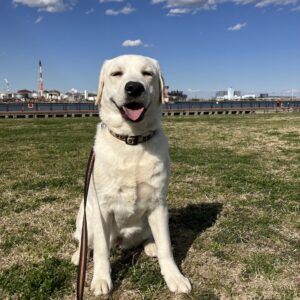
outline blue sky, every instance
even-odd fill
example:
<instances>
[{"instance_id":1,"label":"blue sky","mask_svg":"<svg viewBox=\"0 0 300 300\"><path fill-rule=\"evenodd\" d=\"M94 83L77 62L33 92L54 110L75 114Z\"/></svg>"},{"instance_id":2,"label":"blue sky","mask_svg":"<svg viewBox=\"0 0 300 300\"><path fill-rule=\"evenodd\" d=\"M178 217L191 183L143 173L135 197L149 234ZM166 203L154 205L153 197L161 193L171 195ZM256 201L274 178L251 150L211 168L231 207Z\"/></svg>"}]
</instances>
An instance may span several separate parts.
<instances>
[{"instance_id":1,"label":"blue sky","mask_svg":"<svg viewBox=\"0 0 300 300\"><path fill-rule=\"evenodd\" d=\"M11 90L26 89L37 89L38 83L37 73L39 58L43 62L44 89L58 89L65 92L73 88L80 90L96 91L99 71L103 61L118 55L131 53L145 55L155 58L159 61L167 84L173 89L183 90L191 96L210 96L217 90L223 90L230 86L245 93L266 92L273 94L300 94L300 0L122 0L70 0L1 0L0 8L0 91L5 89L5 77L9 81Z\"/></svg>"}]
</instances>

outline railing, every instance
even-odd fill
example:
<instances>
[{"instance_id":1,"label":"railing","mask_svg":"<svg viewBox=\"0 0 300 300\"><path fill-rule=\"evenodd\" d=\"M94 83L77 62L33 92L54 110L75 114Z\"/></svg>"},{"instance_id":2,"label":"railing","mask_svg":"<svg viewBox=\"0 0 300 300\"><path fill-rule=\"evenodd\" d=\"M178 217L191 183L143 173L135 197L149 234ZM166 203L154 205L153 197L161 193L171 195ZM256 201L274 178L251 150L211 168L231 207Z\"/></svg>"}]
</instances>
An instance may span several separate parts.
<instances>
[{"instance_id":1,"label":"railing","mask_svg":"<svg viewBox=\"0 0 300 300\"><path fill-rule=\"evenodd\" d=\"M170 103L162 104L162 110L164 115L182 115L205 114L220 114L266 112L272 111L277 112L300 112L300 101L224 101L220 102L214 101L206 101L204 102L192 102ZM63 117L98 116L98 107L93 104L95 103L0 103L0 117L4 118L11 117L23 118L50 117Z\"/></svg>"}]
</instances>

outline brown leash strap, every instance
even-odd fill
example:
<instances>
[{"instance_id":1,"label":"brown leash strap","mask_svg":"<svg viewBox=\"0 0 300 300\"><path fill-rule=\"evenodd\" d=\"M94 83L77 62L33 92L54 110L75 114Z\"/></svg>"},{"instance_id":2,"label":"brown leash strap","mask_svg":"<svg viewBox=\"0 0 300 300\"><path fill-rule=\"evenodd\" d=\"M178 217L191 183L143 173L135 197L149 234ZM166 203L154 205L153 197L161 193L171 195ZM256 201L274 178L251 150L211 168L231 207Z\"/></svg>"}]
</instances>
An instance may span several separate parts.
<instances>
[{"instance_id":1,"label":"brown leash strap","mask_svg":"<svg viewBox=\"0 0 300 300\"><path fill-rule=\"evenodd\" d=\"M86 212L86 207L90 180L93 170L95 158L95 154L93 149L92 147L90 154L87 167L85 176L84 191L84 209L82 229L80 249L80 255L78 268L77 272L77 300L81 300L83 299L84 287L86 272L87 265L88 241L87 229Z\"/></svg>"}]
</instances>

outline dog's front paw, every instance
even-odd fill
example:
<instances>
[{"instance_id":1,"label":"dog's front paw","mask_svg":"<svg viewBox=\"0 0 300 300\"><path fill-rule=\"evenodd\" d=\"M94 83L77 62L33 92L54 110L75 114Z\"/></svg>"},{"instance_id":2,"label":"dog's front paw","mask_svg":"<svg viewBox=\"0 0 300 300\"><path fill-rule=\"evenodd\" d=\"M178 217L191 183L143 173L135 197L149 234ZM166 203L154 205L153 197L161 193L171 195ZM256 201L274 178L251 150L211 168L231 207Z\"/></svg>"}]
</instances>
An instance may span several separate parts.
<instances>
[{"instance_id":1,"label":"dog's front paw","mask_svg":"<svg viewBox=\"0 0 300 300\"><path fill-rule=\"evenodd\" d=\"M109 294L113 287L111 279L109 278L94 277L91 284L91 290L94 292L95 296L102 295L104 295Z\"/></svg>"},{"instance_id":2,"label":"dog's front paw","mask_svg":"<svg viewBox=\"0 0 300 300\"><path fill-rule=\"evenodd\" d=\"M188 279L181 274L179 273L175 274L170 274L167 276L165 276L165 280L169 289L171 292L180 293L189 293L191 290L191 285Z\"/></svg>"}]
</instances>

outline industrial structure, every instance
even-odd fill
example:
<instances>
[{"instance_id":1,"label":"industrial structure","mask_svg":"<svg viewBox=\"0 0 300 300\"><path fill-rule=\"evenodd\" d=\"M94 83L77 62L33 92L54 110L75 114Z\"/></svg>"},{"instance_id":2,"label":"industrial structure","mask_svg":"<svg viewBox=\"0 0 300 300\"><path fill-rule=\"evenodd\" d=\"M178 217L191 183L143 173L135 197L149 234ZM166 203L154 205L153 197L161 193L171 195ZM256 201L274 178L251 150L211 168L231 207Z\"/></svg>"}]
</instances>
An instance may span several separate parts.
<instances>
[{"instance_id":1,"label":"industrial structure","mask_svg":"<svg viewBox=\"0 0 300 300\"><path fill-rule=\"evenodd\" d=\"M39 85L38 87L39 91L39 95L42 99L44 91L43 79L42 72L42 64L40 59L39 64L39 69L38 67L39 73Z\"/></svg>"},{"instance_id":2,"label":"industrial structure","mask_svg":"<svg viewBox=\"0 0 300 300\"><path fill-rule=\"evenodd\" d=\"M255 99L257 95L253 94L242 95L241 91L236 91L231 87L229 87L227 91L217 91L216 94L216 99L219 100L233 100L250 99Z\"/></svg>"}]
</instances>

